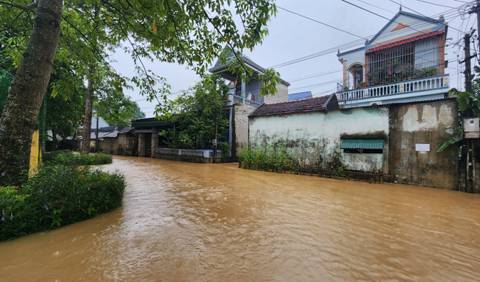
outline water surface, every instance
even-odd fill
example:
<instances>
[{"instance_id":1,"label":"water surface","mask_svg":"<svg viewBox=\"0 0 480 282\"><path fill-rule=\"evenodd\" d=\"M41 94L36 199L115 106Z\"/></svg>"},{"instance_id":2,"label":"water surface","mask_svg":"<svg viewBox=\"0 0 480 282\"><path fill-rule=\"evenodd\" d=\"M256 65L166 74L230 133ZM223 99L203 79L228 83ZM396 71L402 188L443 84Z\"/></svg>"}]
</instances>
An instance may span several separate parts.
<instances>
[{"instance_id":1,"label":"water surface","mask_svg":"<svg viewBox=\"0 0 480 282\"><path fill-rule=\"evenodd\" d=\"M0 281L290 281L401 280L457 281L478 281L480 272L480 199L478 195L400 185L342 181L312 177L243 170L231 164L194 164L141 158L115 157L113 164L104 168L111 171L117 170L125 175L128 183L122 208L108 214L50 232L36 234L0 244Z\"/></svg>"}]
</instances>

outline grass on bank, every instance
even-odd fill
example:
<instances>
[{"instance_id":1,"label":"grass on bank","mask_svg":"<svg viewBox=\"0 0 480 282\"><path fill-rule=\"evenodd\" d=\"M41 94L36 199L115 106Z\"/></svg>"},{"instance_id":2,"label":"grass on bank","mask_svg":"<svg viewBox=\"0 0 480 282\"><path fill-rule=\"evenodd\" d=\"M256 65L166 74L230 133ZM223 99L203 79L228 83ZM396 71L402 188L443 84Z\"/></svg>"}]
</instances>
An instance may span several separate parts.
<instances>
[{"instance_id":1,"label":"grass on bank","mask_svg":"<svg viewBox=\"0 0 480 282\"><path fill-rule=\"evenodd\" d=\"M36 232L53 229L93 217L99 214L113 210L121 205L125 186L123 175L108 173L82 166L87 163L79 160L87 160L88 164L98 164L98 159L105 163L107 159L104 155L100 158L88 156L79 157L74 154L66 154L62 153L54 157L54 161L47 161L37 174L29 179L19 187L0 187L0 241L14 238Z\"/></svg>"},{"instance_id":2,"label":"grass on bank","mask_svg":"<svg viewBox=\"0 0 480 282\"><path fill-rule=\"evenodd\" d=\"M324 161L322 156L310 156L316 160L309 165L302 163L290 153L288 151L286 147L282 146L277 147L266 147L248 148L241 151L239 155L239 159L240 167L247 169L260 170L278 172L291 172L299 174L304 173L312 173L334 177L346 177L346 166L342 163L340 155L337 151L333 152Z\"/></svg>"},{"instance_id":3,"label":"grass on bank","mask_svg":"<svg viewBox=\"0 0 480 282\"><path fill-rule=\"evenodd\" d=\"M69 151L55 151L46 153L44 157L45 164L50 165L71 165L75 166L86 165L97 165L108 164L112 163L112 156L108 154L104 153L84 153Z\"/></svg>"}]
</instances>

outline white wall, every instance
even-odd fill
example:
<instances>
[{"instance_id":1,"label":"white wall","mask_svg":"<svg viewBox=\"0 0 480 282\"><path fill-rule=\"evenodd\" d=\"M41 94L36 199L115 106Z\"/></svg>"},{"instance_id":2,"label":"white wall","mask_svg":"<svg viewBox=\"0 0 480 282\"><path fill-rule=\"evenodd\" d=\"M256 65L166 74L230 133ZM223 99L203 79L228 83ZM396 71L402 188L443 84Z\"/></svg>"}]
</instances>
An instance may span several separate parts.
<instances>
[{"instance_id":1,"label":"white wall","mask_svg":"<svg viewBox=\"0 0 480 282\"><path fill-rule=\"evenodd\" d=\"M285 85L281 83L280 83L278 84L277 85L277 92L276 94L272 96L268 96L264 97L264 103L267 104L279 103L284 102L288 102L288 86Z\"/></svg>"},{"instance_id":2,"label":"white wall","mask_svg":"<svg viewBox=\"0 0 480 282\"><path fill-rule=\"evenodd\" d=\"M315 165L321 158L324 163L333 152L339 151L340 140L342 135L369 135L376 134L388 136L389 130L389 113L387 108L358 108L349 110L335 111L327 113L306 113L283 116L274 116L251 118L249 122L249 141L252 146L264 146L279 143L286 144L290 151L295 157L306 165ZM383 166L383 154L368 154L363 157L353 156L359 154L348 154L343 156L344 163L349 169L358 170L381 170ZM353 157L357 162L351 162Z\"/></svg>"}]
</instances>

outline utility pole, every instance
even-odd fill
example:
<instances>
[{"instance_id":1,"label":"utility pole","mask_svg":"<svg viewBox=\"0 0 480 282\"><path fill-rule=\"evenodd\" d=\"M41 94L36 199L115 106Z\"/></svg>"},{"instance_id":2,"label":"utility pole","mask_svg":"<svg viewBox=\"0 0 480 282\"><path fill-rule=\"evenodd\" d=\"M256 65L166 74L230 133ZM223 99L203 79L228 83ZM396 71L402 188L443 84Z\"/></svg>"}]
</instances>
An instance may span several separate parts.
<instances>
[{"instance_id":1,"label":"utility pole","mask_svg":"<svg viewBox=\"0 0 480 282\"><path fill-rule=\"evenodd\" d=\"M465 143L466 148L461 150L466 150L465 163L465 192L474 192L475 188L475 165L474 146L472 140L466 138ZM471 38L474 33L474 29L469 33L465 34L464 39L464 52L465 59L460 63L465 63L465 69L464 73L465 79L465 91L473 94L473 90L472 83L473 77L471 67L471 59L476 56L475 53L472 57L470 50ZM468 112L470 113L465 113L463 117L473 117L473 112Z\"/></svg>"},{"instance_id":2,"label":"utility pole","mask_svg":"<svg viewBox=\"0 0 480 282\"><path fill-rule=\"evenodd\" d=\"M470 46L471 38L473 31L470 33L465 34L464 39L464 50L465 58L463 62L465 63L465 69L464 73L465 79L465 88L466 92L472 92L472 82L471 63L471 59L472 57L470 53Z\"/></svg>"},{"instance_id":3,"label":"utility pole","mask_svg":"<svg viewBox=\"0 0 480 282\"><path fill-rule=\"evenodd\" d=\"M480 50L480 0L476 0L476 4L475 5L469 12L469 14L471 14L475 13L477 17L477 28L478 34L477 32L478 47L479 49L477 50Z\"/></svg>"}]
</instances>

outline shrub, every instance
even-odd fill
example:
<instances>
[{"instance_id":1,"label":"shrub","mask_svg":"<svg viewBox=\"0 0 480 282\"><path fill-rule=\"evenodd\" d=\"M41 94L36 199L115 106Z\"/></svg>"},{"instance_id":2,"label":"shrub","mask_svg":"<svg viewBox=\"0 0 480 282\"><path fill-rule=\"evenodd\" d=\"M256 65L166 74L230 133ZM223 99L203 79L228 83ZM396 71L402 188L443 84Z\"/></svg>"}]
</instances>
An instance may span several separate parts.
<instances>
[{"instance_id":1,"label":"shrub","mask_svg":"<svg viewBox=\"0 0 480 282\"><path fill-rule=\"evenodd\" d=\"M111 155L103 153L83 153L68 151L53 151L55 152L50 152L46 154L45 159L45 163L48 165L77 165L75 166L84 165L96 165L107 164L112 163L112 159Z\"/></svg>"},{"instance_id":2,"label":"shrub","mask_svg":"<svg viewBox=\"0 0 480 282\"><path fill-rule=\"evenodd\" d=\"M25 184L18 188L8 187L0 188L0 241L39 231L51 229L86 219L111 210L121 205L125 184L123 176L116 174L111 174L97 170L91 170L87 168L77 168L70 166L53 165L41 168L37 175L28 180Z\"/></svg>"},{"instance_id":3,"label":"shrub","mask_svg":"<svg viewBox=\"0 0 480 282\"><path fill-rule=\"evenodd\" d=\"M242 168L262 170L275 171L281 172L291 170L292 168L293 161L290 155L287 153L286 148L280 147L282 148L268 148L267 147L263 148L247 149L241 151L239 157L240 165Z\"/></svg>"}]
</instances>

